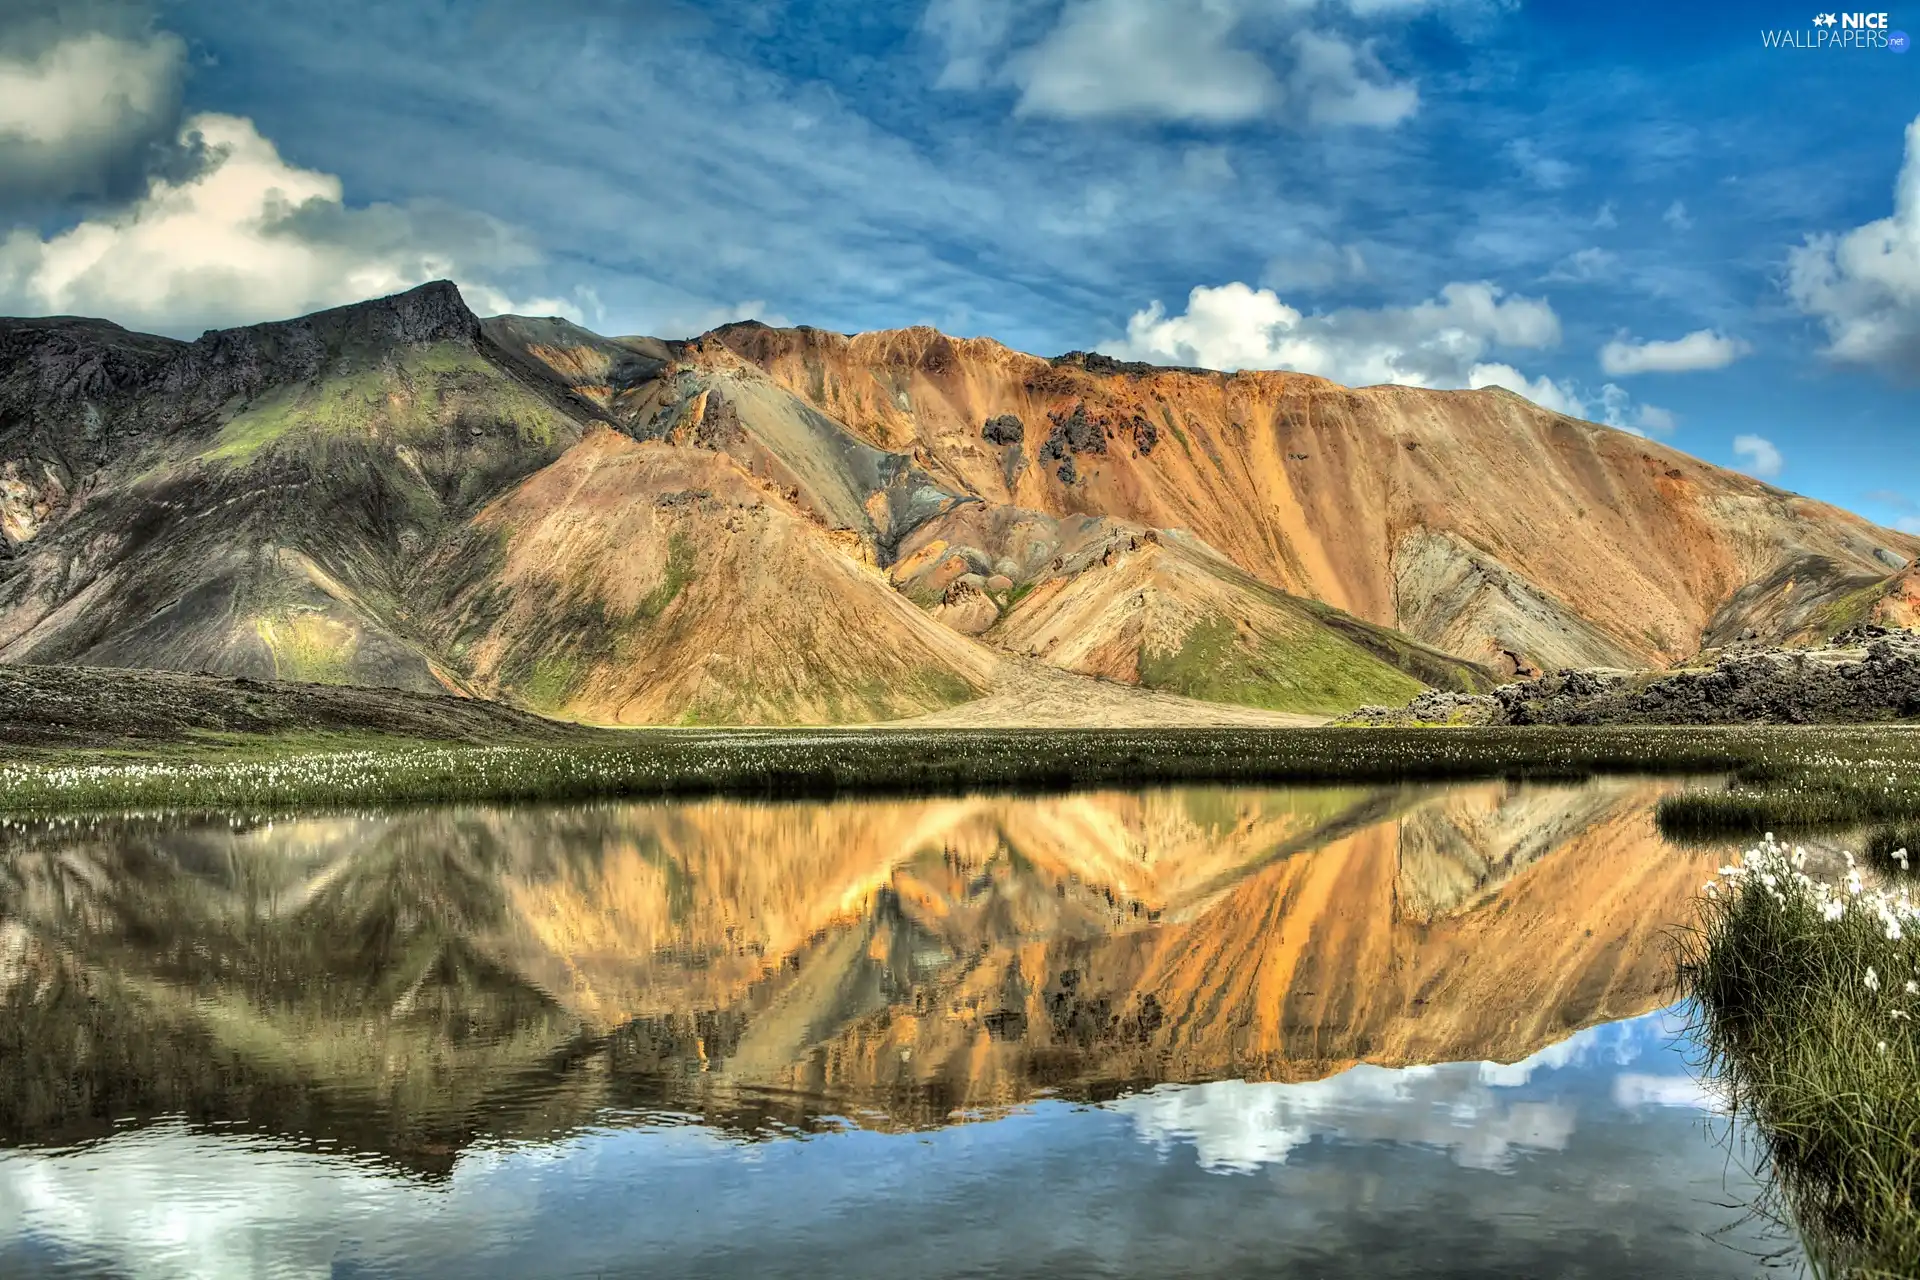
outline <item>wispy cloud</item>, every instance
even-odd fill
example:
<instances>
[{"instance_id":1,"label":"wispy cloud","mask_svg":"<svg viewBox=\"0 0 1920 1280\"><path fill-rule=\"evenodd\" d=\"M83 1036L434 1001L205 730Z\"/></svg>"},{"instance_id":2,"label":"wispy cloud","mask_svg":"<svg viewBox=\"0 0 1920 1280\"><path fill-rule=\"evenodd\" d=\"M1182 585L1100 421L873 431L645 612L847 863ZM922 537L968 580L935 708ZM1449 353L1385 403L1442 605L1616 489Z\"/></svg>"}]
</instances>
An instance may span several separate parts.
<instances>
[{"instance_id":1,"label":"wispy cloud","mask_svg":"<svg viewBox=\"0 0 1920 1280\"><path fill-rule=\"evenodd\" d=\"M1309 125L1389 127L1411 117L1419 106L1418 88L1387 70L1371 43L1312 19L1309 5L1280 0L1068 0L1048 22L1045 5L1027 0L932 0L920 25L944 45L946 58L935 87L976 91L1001 82L1017 89L1016 116L1080 121L1122 119L1221 126L1280 115ZM1384 0L1355 0L1346 7L1361 18L1407 17L1425 5ZM1044 31L1036 40L1021 37L1036 26Z\"/></svg>"}]
</instances>

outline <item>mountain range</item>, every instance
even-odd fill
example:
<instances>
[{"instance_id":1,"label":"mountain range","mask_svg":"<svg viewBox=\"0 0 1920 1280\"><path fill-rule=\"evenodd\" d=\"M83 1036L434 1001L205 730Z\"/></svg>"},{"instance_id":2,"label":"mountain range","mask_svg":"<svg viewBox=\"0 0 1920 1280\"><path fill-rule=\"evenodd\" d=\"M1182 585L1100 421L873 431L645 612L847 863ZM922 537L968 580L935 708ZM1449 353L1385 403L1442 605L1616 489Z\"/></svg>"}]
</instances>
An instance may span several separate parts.
<instances>
[{"instance_id":1,"label":"mountain range","mask_svg":"<svg viewBox=\"0 0 1920 1280\"><path fill-rule=\"evenodd\" d=\"M167 669L455 692L597 723L1080 722L1317 716L1558 667L1658 668L1733 642L1806 643L1862 621L1913 622L1920 540L1645 439L1545 410L1510 392L1343 387L1309 374L1161 368L1080 352L1047 359L922 328L851 335L739 322L686 341L602 337L561 318L476 317L449 282L361 304L178 342L83 318L0 320L0 662Z\"/></svg>"}]
</instances>

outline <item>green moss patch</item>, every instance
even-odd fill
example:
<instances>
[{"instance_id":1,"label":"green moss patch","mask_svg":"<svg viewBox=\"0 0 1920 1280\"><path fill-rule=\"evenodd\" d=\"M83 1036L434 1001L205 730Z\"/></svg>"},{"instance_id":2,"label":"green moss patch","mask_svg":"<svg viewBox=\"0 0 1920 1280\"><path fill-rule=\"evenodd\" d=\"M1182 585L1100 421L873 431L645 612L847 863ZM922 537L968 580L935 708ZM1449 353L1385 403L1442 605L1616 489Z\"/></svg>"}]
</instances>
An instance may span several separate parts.
<instances>
[{"instance_id":1,"label":"green moss patch","mask_svg":"<svg viewBox=\"0 0 1920 1280\"><path fill-rule=\"evenodd\" d=\"M1303 713L1336 714L1370 703L1404 703L1423 690L1422 683L1326 630L1308 625L1287 636L1242 637L1231 620L1215 614L1192 625L1176 650L1159 652L1143 648L1140 665L1142 686L1208 701Z\"/></svg>"},{"instance_id":2,"label":"green moss patch","mask_svg":"<svg viewBox=\"0 0 1920 1280\"><path fill-rule=\"evenodd\" d=\"M398 441L431 439L478 426L484 436L509 432L520 442L550 446L565 421L556 411L474 351L452 342L401 351L393 361L331 373L303 384L280 387L241 410L225 423L202 459L230 465L245 464L269 449L300 438L387 436Z\"/></svg>"},{"instance_id":3,"label":"green moss patch","mask_svg":"<svg viewBox=\"0 0 1920 1280\"><path fill-rule=\"evenodd\" d=\"M359 637L355 629L313 609L291 609L255 619L255 632L271 655L276 679L310 683L351 684L353 658L357 652Z\"/></svg>"}]
</instances>

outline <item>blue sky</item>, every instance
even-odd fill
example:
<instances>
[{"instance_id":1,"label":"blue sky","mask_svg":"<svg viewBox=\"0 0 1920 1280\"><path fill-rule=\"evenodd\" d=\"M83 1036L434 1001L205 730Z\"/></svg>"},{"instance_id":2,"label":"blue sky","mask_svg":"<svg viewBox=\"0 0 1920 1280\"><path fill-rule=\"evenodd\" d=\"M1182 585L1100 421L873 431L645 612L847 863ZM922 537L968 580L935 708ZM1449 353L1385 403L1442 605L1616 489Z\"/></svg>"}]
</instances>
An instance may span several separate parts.
<instances>
[{"instance_id":1,"label":"blue sky","mask_svg":"<svg viewBox=\"0 0 1920 1280\"><path fill-rule=\"evenodd\" d=\"M742 315L847 330L925 323L1047 354L1081 347L1168 361L1303 368L1347 381L1512 386L1547 404L1637 429L1711 460L1920 531L1920 453L1909 445L1920 353L1920 155L1895 203L1920 98L1920 53L1763 47L1762 28L1812 37L1816 10L1795 4L1555 4L1468 0L890 0L837 4L583 0L344 0L301 6L246 0L19 0L0 21L0 250L0 311L93 313L169 333L280 316L451 274L479 309L562 311L603 332L689 333Z\"/></svg>"}]
</instances>

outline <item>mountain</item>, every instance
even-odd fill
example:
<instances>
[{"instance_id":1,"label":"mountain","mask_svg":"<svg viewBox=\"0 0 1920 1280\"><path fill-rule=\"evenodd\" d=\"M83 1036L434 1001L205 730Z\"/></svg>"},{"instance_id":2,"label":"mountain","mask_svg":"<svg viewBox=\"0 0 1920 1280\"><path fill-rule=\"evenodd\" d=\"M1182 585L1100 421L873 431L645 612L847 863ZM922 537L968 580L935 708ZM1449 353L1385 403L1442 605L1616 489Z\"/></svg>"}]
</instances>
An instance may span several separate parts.
<instances>
[{"instance_id":1,"label":"mountain","mask_svg":"<svg viewBox=\"0 0 1920 1280\"><path fill-rule=\"evenodd\" d=\"M1920 541L1618 431L1552 414L1508 393L1345 388L1305 375L1152 368L1080 353L1049 360L921 329L853 336L737 323L685 342L603 337L559 318L475 317L444 281L368 303L179 342L78 318L0 321L0 661L156 668L453 691L598 723L804 723L1013 716L1042 688L1051 722L1204 720L1233 705L1272 722L1406 700L1424 687L1480 691L1502 670L1662 664L1729 639L1808 640L1904 606Z\"/></svg>"},{"instance_id":2,"label":"mountain","mask_svg":"<svg viewBox=\"0 0 1920 1280\"><path fill-rule=\"evenodd\" d=\"M928 328L852 336L735 324L694 343L696 354L721 345L871 442L913 451L933 473L986 499L1054 516L1098 514L1151 527L1185 529L1257 579L1479 662L1538 667L1660 665L1751 631L1768 639L1839 628L1920 551L1920 541L1625 432L1555 414L1502 389L1445 392L1395 386L1350 389L1307 374L1161 369L1079 352L1048 361L981 340L952 340Z\"/></svg>"}]
</instances>

